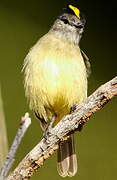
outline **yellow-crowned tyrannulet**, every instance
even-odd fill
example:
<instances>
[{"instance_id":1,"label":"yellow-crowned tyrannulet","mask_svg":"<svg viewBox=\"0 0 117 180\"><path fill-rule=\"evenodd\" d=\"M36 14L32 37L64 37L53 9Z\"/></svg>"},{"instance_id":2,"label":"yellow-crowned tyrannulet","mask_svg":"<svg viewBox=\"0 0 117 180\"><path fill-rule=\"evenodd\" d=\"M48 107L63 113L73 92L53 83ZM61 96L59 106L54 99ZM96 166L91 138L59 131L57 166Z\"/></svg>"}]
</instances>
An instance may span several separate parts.
<instances>
[{"instance_id":1,"label":"yellow-crowned tyrannulet","mask_svg":"<svg viewBox=\"0 0 117 180\"><path fill-rule=\"evenodd\" d=\"M35 113L36 117L40 120L42 129L45 130L47 129L47 121L55 117L54 126L60 121L63 116L69 113L70 109L73 104L78 104L84 101L87 97L87 76L89 69L90 65L86 56L80 49L79 44L84 28L85 23L85 19L81 15L79 9L71 5L69 5L59 17L55 21L49 32L42 37L32 48L29 52L25 59L23 68L25 77L24 81L24 85L27 98L29 99L30 107ZM65 140L59 143L58 156L58 161L57 166L59 174L64 177L67 176L74 176L77 171L77 160L75 152L73 134Z\"/></svg>"}]
</instances>

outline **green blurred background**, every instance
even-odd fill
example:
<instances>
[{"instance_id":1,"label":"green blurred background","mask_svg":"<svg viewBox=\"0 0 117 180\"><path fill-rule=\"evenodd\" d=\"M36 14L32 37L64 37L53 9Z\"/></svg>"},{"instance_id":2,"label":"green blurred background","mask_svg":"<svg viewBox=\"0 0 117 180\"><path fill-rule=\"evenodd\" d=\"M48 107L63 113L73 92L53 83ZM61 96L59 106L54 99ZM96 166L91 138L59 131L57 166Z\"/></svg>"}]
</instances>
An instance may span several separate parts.
<instances>
[{"instance_id":1,"label":"green blurred background","mask_svg":"<svg viewBox=\"0 0 117 180\"><path fill-rule=\"evenodd\" d=\"M86 53L90 59L92 67L92 73L89 82L89 95L100 85L114 77L117 73L117 16L116 12L117 12L116 4L112 1L111 2L99 0L92 0L88 1L84 0L74 1L63 0L59 1L51 0L45 0L41 1L37 0L0 0L0 82L2 86L2 91L8 136L9 146L10 146L16 133L19 124L20 118L26 111L30 112L32 119L32 124L25 136L16 155L16 162L14 166L16 166L25 155L35 146L42 136L38 121L35 120L28 107L24 93L23 84L23 76L21 72L23 61L28 51L39 38L48 31L53 22L60 13L62 8L66 7L67 4L72 4L77 6L85 13L87 20L84 36L81 42L81 47ZM114 98L105 108L95 114L85 126L81 133L76 133L76 139L79 167L79 171L76 176L71 179L88 180L113 180L117 179L117 98ZM32 180L42 179L46 180L49 179L54 180L54 179L58 180L62 179L58 174L56 168L56 154L55 154L46 161L44 165L32 178Z\"/></svg>"}]
</instances>

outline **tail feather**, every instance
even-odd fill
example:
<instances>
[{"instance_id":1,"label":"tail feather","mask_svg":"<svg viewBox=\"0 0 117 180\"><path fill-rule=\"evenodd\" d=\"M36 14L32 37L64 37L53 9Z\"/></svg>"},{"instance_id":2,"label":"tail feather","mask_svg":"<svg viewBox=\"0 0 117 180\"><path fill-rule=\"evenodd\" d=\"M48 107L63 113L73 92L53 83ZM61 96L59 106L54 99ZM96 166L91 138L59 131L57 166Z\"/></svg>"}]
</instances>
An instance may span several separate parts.
<instances>
[{"instance_id":1,"label":"tail feather","mask_svg":"<svg viewBox=\"0 0 117 180\"><path fill-rule=\"evenodd\" d=\"M73 135L72 135L69 146L70 155L69 159L70 158L69 160L70 164L69 165L68 176L72 176L71 177L75 175L77 171L77 158L75 152L75 148L74 139Z\"/></svg>"},{"instance_id":2,"label":"tail feather","mask_svg":"<svg viewBox=\"0 0 117 180\"><path fill-rule=\"evenodd\" d=\"M71 136L65 140L61 142L60 141L58 152L58 160L57 167L59 175L63 177L70 176L74 176L76 174L77 170L77 158L75 152L74 139L73 135Z\"/></svg>"},{"instance_id":3,"label":"tail feather","mask_svg":"<svg viewBox=\"0 0 117 180\"><path fill-rule=\"evenodd\" d=\"M68 149L68 144L66 142L62 142L61 144L60 142L58 153L58 162L57 167L59 174L59 175L64 177L67 176L67 172L69 168L69 157L67 157L67 154L69 154Z\"/></svg>"}]
</instances>

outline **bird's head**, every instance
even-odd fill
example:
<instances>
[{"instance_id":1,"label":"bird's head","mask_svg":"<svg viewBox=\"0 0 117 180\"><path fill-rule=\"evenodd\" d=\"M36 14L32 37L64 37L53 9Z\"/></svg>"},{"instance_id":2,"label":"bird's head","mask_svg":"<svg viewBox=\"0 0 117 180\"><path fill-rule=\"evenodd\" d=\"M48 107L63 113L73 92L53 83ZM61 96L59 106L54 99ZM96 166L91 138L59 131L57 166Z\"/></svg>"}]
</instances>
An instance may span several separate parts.
<instances>
[{"instance_id":1,"label":"bird's head","mask_svg":"<svg viewBox=\"0 0 117 180\"><path fill-rule=\"evenodd\" d=\"M71 5L68 5L68 6L60 16L59 15L56 21L55 21L53 26L52 29L57 32L57 33L66 37L66 38L76 42L79 43L80 40L83 32L84 30L84 28L86 21L85 19L80 12L81 11L77 8Z\"/></svg>"}]
</instances>

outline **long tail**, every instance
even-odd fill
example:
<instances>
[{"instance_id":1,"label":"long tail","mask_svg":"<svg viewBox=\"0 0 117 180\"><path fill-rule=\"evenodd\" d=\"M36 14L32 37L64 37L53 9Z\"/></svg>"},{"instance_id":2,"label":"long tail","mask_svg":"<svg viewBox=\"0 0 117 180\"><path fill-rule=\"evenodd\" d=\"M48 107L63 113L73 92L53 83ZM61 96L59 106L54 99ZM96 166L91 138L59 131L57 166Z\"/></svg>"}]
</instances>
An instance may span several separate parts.
<instances>
[{"instance_id":1,"label":"long tail","mask_svg":"<svg viewBox=\"0 0 117 180\"><path fill-rule=\"evenodd\" d=\"M59 175L63 177L69 176L71 177L75 175L77 171L77 158L75 153L74 138L72 134L71 136L70 136L65 140L61 142L60 141L58 152L58 158L57 167Z\"/></svg>"}]
</instances>

